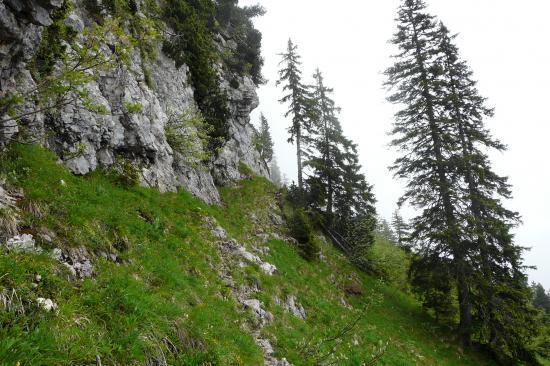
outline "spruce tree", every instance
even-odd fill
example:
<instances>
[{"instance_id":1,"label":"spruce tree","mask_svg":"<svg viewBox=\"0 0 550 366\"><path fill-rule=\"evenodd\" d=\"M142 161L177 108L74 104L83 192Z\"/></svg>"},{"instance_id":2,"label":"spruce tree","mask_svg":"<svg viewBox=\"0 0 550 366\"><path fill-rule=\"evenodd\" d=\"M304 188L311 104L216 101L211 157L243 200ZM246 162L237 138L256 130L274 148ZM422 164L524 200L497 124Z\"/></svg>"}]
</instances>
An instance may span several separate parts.
<instances>
[{"instance_id":1,"label":"spruce tree","mask_svg":"<svg viewBox=\"0 0 550 366\"><path fill-rule=\"evenodd\" d=\"M272 161L271 159L269 164L270 176L271 181L278 187L282 187L284 184L282 174L276 158L274 154Z\"/></svg>"},{"instance_id":2,"label":"spruce tree","mask_svg":"<svg viewBox=\"0 0 550 366\"><path fill-rule=\"evenodd\" d=\"M470 70L465 62L461 60L451 35L446 28L425 12L426 4L421 0L404 0L398 15L399 30L393 40L400 50L395 65L387 70L388 84L396 91L388 100L405 106L397 114L393 132L396 137L393 143L404 153L393 166L398 176L409 180L403 201L408 200L421 212L413 221L413 230L410 236L419 249L411 267L412 287L420 292L426 304L439 311L449 307L440 300L451 294L449 285L457 286L460 323L459 332L464 344L469 345L474 334L476 340L488 346L502 363L524 362L533 363L536 357L529 345L538 333L537 316L529 301L529 291L522 258L522 248L514 244L512 230L519 222L519 215L503 207L502 199L510 198L511 192L507 179L493 172L487 153L489 149L504 150L505 146L491 136L483 121L493 113L478 92ZM436 271L452 276L437 276Z\"/></svg>"},{"instance_id":3,"label":"spruce tree","mask_svg":"<svg viewBox=\"0 0 550 366\"><path fill-rule=\"evenodd\" d=\"M260 119L260 125L258 130L255 135L255 144L256 148L260 154L260 156L265 162L269 163L273 158L273 143L271 135L269 128L269 124L262 112Z\"/></svg>"},{"instance_id":4,"label":"spruce tree","mask_svg":"<svg viewBox=\"0 0 550 366\"><path fill-rule=\"evenodd\" d=\"M341 173L340 184L335 187L334 196L334 220L333 227L342 233L346 233L348 228L359 222L367 221L369 225L361 225L369 228L371 236L376 226L376 217L375 200L371 185L367 183L365 176L361 171L357 149L357 145L348 140L344 140L341 162ZM369 244L373 242L372 238Z\"/></svg>"},{"instance_id":5,"label":"spruce tree","mask_svg":"<svg viewBox=\"0 0 550 366\"><path fill-rule=\"evenodd\" d=\"M438 64L439 48L437 24L433 16L426 13L426 3L421 0L404 0L398 11L398 30L391 42L400 48L394 66L385 71L388 78L387 85L395 91L388 101L405 106L397 113L392 133L396 137L391 143L403 152L402 156L396 160L393 169L397 177L407 179L408 183L402 201L408 201L421 212L413 221L414 230L411 235L420 249L422 255L427 257L452 259L448 263L452 266L458 292L460 325L459 332L464 345L470 345L472 322L471 296L468 281L469 270L466 255L468 250L467 243L463 242L460 227L460 214L457 200L460 193L458 178L452 158L456 151L456 144L449 125L440 119L438 106L443 92L439 84L441 70Z\"/></svg>"},{"instance_id":6,"label":"spruce tree","mask_svg":"<svg viewBox=\"0 0 550 366\"><path fill-rule=\"evenodd\" d=\"M409 252L411 251L411 247L409 245L408 241L409 231L409 227L401 215L399 210L395 210L392 217L391 225L395 234L397 244L402 248Z\"/></svg>"},{"instance_id":7,"label":"spruce tree","mask_svg":"<svg viewBox=\"0 0 550 366\"><path fill-rule=\"evenodd\" d=\"M280 64L282 67L279 71L279 78L275 85L280 86L282 83L284 95L278 102L288 104L288 109L284 117L292 116L292 123L288 130L290 136L288 141L292 143L296 140L296 149L298 184L299 191L303 191L304 186L303 181L303 171L304 139L305 135L309 129L309 94L307 86L302 83L302 73L300 69L300 57L297 52L297 47L289 38L286 53L279 54L282 58Z\"/></svg>"},{"instance_id":8,"label":"spruce tree","mask_svg":"<svg viewBox=\"0 0 550 366\"><path fill-rule=\"evenodd\" d=\"M356 145L347 139L343 145L342 172L341 185L336 187L335 191L334 206L334 213L335 219L333 225L337 231L341 232L357 254L363 256L366 250L370 248L374 242L374 234L376 226L376 212L375 205L376 201L372 189L371 185L367 183L364 175L360 172L361 168Z\"/></svg>"},{"instance_id":9,"label":"spruce tree","mask_svg":"<svg viewBox=\"0 0 550 366\"><path fill-rule=\"evenodd\" d=\"M342 178L342 146L346 142L337 115L339 111L331 97L333 90L325 85L322 73L318 69L313 76L316 83L312 86L311 100L312 132L311 140L314 150L305 165L312 169L312 173L308 181L308 185L312 193L313 199L320 206L324 207L325 217L329 226L332 221L335 190Z\"/></svg>"},{"instance_id":10,"label":"spruce tree","mask_svg":"<svg viewBox=\"0 0 550 366\"><path fill-rule=\"evenodd\" d=\"M533 304L535 307L543 309L546 313L550 314L550 294L546 293L546 292L542 284L538 283L539 284L533 284Z\"/></svg>"},{"instance_id":11,"label":"spruce tree","mask_svg":"<svg viewBox=\"0 0 550 366\"><path fill-rule=\"evenodd\" d=\"M313 76L315 83L310 87L309 108L308 115L310 124L309 126L307 159L304 166L307 170L308 176L306 181L307 191L307 205L321 213L325 223L331 230L336 232L358 251L362 251L370 246L374 240L373 232L376 226L376 212L374 206L375 201L371 186L367 183L364 175L360 172L361 168L356 145L344 136L338 116L340 110L332 98L333 89L325 85L322 73L317 69Z\"/></svg>"},{"instance_id":12,"label":"spruce tree","mask_svg":"<svg viewBox=\"0 0 550 366\"><path fill-rule=\"evenodd\" d=\"M514 244L511 229L520 222L519 214L503 207L501 199L511 199L511 190L506 177L501 177L494 172L486 152L490 150L504 151L506 146L492 137L484 124L484 118L493 116L493 110L487 107L485 98L480 96L472 72L465 61L461 60L458 49L453 42L455 38L442 23L438 31L441 55L440 60L442 73L441 84L445 89L445 97L441 101L441 110L449 125L453 126L456 142L459 147L454 163L461 178L464 187L462 196L465 222L463 239L470 249L468 255L472 272L472 279L470 287L475 296L474 303L475 319L481 329L481 342L487 343L500 358L530 360L528 342L537 334L537 328L535 323L536 315L530 307L529 291L522 261L522 248Z\"/></svg>"}]
</instances>

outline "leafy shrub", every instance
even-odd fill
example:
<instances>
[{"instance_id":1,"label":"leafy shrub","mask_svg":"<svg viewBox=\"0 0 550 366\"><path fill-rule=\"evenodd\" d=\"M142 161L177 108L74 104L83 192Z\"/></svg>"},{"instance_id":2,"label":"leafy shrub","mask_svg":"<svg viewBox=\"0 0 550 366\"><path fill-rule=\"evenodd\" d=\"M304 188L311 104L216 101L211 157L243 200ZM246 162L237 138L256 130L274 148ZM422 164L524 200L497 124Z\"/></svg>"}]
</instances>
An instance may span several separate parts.
<instances>
[{"instance_id":1,"label":"leafy shrub","mask_svg":"<svg viewBox=\"0 0 550 366\"><path fill-rule=\"evenodd\" d=\"M186 163L195 166L201 161L205 161L211 156L209 148L210 137L209 135L212 131L213 127L208 124L200 112L196 112L192 110L188 110L180 115L170 115L165 130L166 139L171 148L183 158Z\"/></svg>"},{"instance_id":2,"label":"leafy shrub","mask_svg":"<svg viewBox=\"0 0 550 366\"><path fill-rule=\"evenodd\" d=\"M35 77L45 77L51 74L57 61L63 57L67 51L67 44L70 44L76 36L76 32L71 28L66 26L64 22L71 10L72 5L70 1L65 0L60 8L54 11L52 15L53 24L45 28L39 45L30 67Z\"/></svg>"},{"instance_id":3,"label":"leafy shrub","mask_svg":"<svg viewBox=\"0 0 550 366\"><path fill-rule=\"evenodd\" d=\"M122 158L118 158L114 166L110 169L109 175L114 182L119 185L126 188L133 187L139 185L141 176L141 171L139 167L134 163L129 160Z\"/></svg>"},{"instance_id":4,"label":"leafy shrub","mask_svg":"<svg viewBox=\"0 0 550 366\"><path fill-rule=\"evenodd\" d=\"M99 21L104 21L102 13L105 12L121 20L134 40L133 45L139 49L141 60L141 68L144 75L145 81L149 87L154 87L151 75L150 65L156 60L157 54L157 45L160 38L160 31L162 27L160 20L160 8L155 0L148 0L140 3L139 8L136 0L84 0L84 7Z\"/></svg>"},{"instance_id":5,"label":"leafy shrub","mask_svg":"<svg viewBox=\"0 0 550 366\"><path fill-rule=\"evenodd\" d=\"M410 259L403 249L386 240L381 238L377 238L373 245L367 250L367 262L372 273L386 282L405 290L408 286L408 274Z\"/></svg>"},{"instance_id":6,"label":"leafy shrub","mask_svg":"<svg viewBox=\"0 0 550 366\"><path fill-rule=\"evenodd\" d=\"M82 42L77 42L68 35L74 32L65 27L63 20L67 10L57 15L54 23L46 30L30 68L36 79L40 80L36 87L20 89L0 99L0 112L8 113L9 117L1 122L15 121L23 123L18 137L24 137L27 131L25 124L29 122L27 116L41 112L48 113L56 113L62 108L71 104L88 110L94 113L107 113L107 108L90 96L88 84L98 77L99 72L108 72L117 67L128 64L132 41L123 30L118 19L107 19L100 25L95 23L84 29ZM35 104L32 110L21 110L21 105L27 101L31 101ZM114 38L118 41L111 53L104 52L104 47L112 44ZM67 4L59 10L70 9Z\"/></svg>"}]
</instances>

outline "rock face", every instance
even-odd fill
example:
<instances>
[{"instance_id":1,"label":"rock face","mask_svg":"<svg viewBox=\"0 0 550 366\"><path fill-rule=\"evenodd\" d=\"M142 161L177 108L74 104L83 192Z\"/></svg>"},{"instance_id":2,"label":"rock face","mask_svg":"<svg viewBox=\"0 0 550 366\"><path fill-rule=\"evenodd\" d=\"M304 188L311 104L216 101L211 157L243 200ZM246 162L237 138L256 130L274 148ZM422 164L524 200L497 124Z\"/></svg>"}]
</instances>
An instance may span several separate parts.
<instances>
[{"instance_id":1,"label":"rock face","mask_svg":"<svg viewBox=\"0 0 550 366\"><path fill-rule=\"evenodd\" d=\"M149 65L151 82L147 83L143 70L140 52L135 50L127 67L117 68L114 72L103 72L97 81L90 82L87 89L94 104L102 106L108 113L102 114L92 112L79 105L68 105L55 115L33 114L22 120L21 124L33 133L34 138L57 153L63 163L75 174L86 174L100 167L110 167L120 158L131 161L141 169L141 184L165 191L173 191L184 188L208 203L219 203L219 195L215 184L224 185L242 178L239 169L240 162L246 164L257 174L268 177L269 173L267 166L253 146L253 128L250 123L250 112L258 106L256 87L250 78L226 74L220 67L221 87L228 96L229 117L228 122L230 137L215 159L205 165L191 164L177 156L166 141L165 128L170 116L182 114L191 109L197 109L186 65L176 69L175 62L162 53L160 40L154 65ZM39 44L44 28L51 24L51 11L61 5L61 0L8 0L0 3L0 98L16 91L25 92L37 86L27 68ZM80 0L73 0L73 9L64 23L82 35L83 28L93 22ZM0 146L10 140L18 131L18 125L12 121L5 121L0 127ZM124 107L128 103L141 105L141 112L128 113ZM31 104L23 106L22 110L34 110L36 106ZM238 88L228 81L238 80ZM6 120L5 116L0 116L0 120Z\"/></svg>"},{"instance_id":2,"label":"rock face","mask_svg":"<svg viewBox=\"0 0 550 366\"><path fill-rule=\"evenodd\" d=\"M35 84L26 68L27 63L31 60L40 41L43 28L51 24L52 20L50 16L51 11L61 6L61 0L29 0L25 1L19 0L5 0L0 3L0 98L20 88L27 90L32 88ZM14 136L19 130L16 121L4 121L6 116L0 115L0 146ZM43 114L37 114L21 119L23 124L30 126L36 121L43 125ZM22 107L23 113L33 107L27 104Z\"/></svg>"},{"instance_id":3,"label":"rock face","mask_svg":"<svg viewBox=\"0 0 550 366\"><path fill-rule=\"evenodd\" d=\"M239 87L236 89L231 87L226 80L231 80L228 78L224 79L221 86L223 90L227 93L228 97L231 116L229 128L230 139L225 146L214 163L213 176L217 184L223 184L242 179L241 174L239 171L239 164L242 162L252 169L255 173L269 178L269 171L267 165L260 157L253 143L254 130L250 122L250 113L259 105L259 101L256 91L256 87L249 77L239 78Z\"/></svg>"}]
</instances>

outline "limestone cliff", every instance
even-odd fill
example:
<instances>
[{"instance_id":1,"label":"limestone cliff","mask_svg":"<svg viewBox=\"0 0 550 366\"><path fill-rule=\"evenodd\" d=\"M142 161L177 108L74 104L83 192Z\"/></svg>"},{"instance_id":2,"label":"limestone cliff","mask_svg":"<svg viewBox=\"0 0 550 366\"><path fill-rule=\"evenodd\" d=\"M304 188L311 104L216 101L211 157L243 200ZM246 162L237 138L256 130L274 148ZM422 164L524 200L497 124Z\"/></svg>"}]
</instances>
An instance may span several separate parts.
<instances>
[{"instance_id":1,"label":"limestone cliff","mask_svg":"<svg viewBox=\"0 0 550 366\"><path fill-rule=\"evenodd\" d=\"M177 68L174 61L163 53L159 42L155 61L149 66L151 82L146 82L140 51L133 50L128 65L103 73L86 87L93 102L103 107L106 113L96 113L77 104L68 104L54 113L33 113L20 119L19 124L2 118L0 145L12 140L22 128L30 132L34 140L55 151L61 160L74 174L86 174L100 167L111 167L121 157L134 163L141 171L142 185L156 187L162 191L174 191L183 187L208 203L220 202L216 184L226 184L241 178L238 165L245 162L255 173L267 177L270 172L253 145L253 128L250 123L250 112L258 106L256 87L251 78L232 74L220 67L221 88L227 96L230 115L228 119L229 138L216 156L206 163L192 164L178 157L167 142L165 128L169 115L180 114L191 108L197 109L186 65ZM61 0L6 0L0 4L0 98L15 90L21 93L37 86L28 66L36 52L44 29L52 23L51 13L62 5ZM84 32L94 21L80 0L73 0L71 11L64 23L78 33L78 37L85 37ZM125 103L140 104L140 113L128 113L124 107ZM21 108L29 111L38 109L30 99ZM217 41L220 48L233 46L220 36ZM111 52L107 46L103 52Z\"/></svg>"}]
</instances>

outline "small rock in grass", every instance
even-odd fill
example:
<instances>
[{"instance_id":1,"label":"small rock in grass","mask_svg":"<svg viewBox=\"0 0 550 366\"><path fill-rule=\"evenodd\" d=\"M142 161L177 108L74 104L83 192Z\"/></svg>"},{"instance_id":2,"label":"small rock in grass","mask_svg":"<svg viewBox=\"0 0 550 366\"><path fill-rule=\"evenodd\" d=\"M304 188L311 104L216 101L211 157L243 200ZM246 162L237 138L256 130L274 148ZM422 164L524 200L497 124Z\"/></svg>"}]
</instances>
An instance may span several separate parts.
<instances>
[{"instance_id":1,"label":"small rock in grass","mask_svg":"<svg viewBox=\"0 0 550 366\"><path fill-rule=\"evenodd\" d=\"M11 251L30 253L40 253L42 248L35 246L35 241L32 234L24 234L15 236L7 241L6 244L7 249Z\"/></svg>"},{"instance_id":2,"label":"small rock in grass","mask_svg":"<svg viewBox=\"0 0 550 366\"><path fill-rule=\"evenodd\" d=\"M57 309L57 304L50 299L39 297L37 300L38 305L48 312L52 311Z\"/></svg>"},{"instance_id":3,"label":"small rock in grass","mask_svg":"<svg viewBox=\"0 0 550 366\"><path fill-rule=\"evenodd\" d=\"M221 240L227 239L227 234L225 230L220 226L217 226L217 227L211 230L212 235L217 238Z\"/></svg>"},{"instance_id":4,"label":"small rock in grass","mask_svg":"<svg viewBox=\"0 0 550 366\"><path fill-rule=\"evenodd\" d=\"M277 271L277 270L276 266L266 262L262 262L260 265L260 269L265 273L271 276L272 275Z\"/></svg>"}]
</instances>

